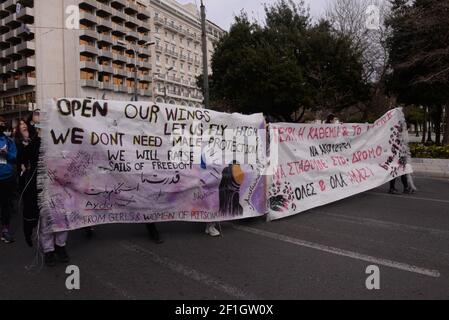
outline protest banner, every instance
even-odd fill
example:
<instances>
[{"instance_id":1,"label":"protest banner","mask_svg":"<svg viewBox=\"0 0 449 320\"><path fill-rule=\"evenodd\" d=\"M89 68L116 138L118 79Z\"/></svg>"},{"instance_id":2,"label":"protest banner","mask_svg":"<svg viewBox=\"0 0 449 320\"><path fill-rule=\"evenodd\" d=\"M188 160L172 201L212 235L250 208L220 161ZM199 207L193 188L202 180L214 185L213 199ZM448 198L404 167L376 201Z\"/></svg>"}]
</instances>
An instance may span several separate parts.
<instances>
[{"instance_id":1,"label":"protest banner","mask_svg":"<svg viewBox=\"0 0 449 320\"><path fill-rule=\"evenodd\" d=\"M395 109L388 112L373 124L302 124L278 123L270 125L271 138L270 143L277 152L277 164L273 169L273 174L268 183L268 220L274 220L286 217L348 197L380 186L399 176L412 173L408 143L408 133L402 109Z\"/></svg>"},{"instance_id":2,"label":"protest banner","mask_svg":"<svg viewBox=\"0 0 449 320\"><path fill-rule=\"evenodd\" d=\"M207 222L232 220L258 216L266 214L266 181L262 173L265 150L265 122L262 114L247 116L239 114L228 114L202 109L147 102L126 102L85 99L48 100L42 114L42 139L38 183L42 191L39 196L41 211L41 226L45 232L57 232L110 223L147 223L171 221Z\"/></svg>"}]
</instances>

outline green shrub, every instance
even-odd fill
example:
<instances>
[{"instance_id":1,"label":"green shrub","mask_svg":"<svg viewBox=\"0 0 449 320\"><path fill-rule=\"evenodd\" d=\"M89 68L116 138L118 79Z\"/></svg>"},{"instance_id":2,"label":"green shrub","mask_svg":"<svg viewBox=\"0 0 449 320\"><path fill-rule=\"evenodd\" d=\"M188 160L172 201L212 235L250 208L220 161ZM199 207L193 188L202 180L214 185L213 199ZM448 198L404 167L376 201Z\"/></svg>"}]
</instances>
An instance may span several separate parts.
<instances>
[{"instance_id":1,"label":"green shrub","mask_svg":"<svg viewBox=\"0 0 449 320\"><path fill-rule=\"evenodd\" d=\"M449 146L426 146L422 144L418 143L412 143L411 142L410 147L411 154L413 158L422 158L443 159L449 159Z\"/></svg>"}]
</instances>

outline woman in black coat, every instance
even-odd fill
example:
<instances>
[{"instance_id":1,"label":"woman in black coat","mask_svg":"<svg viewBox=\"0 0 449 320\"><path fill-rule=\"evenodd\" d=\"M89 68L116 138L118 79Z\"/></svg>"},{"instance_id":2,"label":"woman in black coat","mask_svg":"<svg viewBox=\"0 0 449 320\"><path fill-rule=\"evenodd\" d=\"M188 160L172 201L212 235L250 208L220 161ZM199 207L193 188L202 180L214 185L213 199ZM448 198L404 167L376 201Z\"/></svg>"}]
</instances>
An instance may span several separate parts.
<instances>
[{"instance_id":1,"label":"woman in black coat","mask_svg":"<svg viewBox=\"0 0 449 320\"><path fill-rule=\"evenodd\" d=\"M19 182L21 197L23 204L23 228L26 242L31 248L33 245L32 236L33 230L38 226L39 213L38 200L37 177L37 169L39 157L40 139L34 127L28 122L24 120L21 120L18 125L15 135L15 140L18 152L17 159L17 163L19 178Z\"/></svg>"}]
</instances>

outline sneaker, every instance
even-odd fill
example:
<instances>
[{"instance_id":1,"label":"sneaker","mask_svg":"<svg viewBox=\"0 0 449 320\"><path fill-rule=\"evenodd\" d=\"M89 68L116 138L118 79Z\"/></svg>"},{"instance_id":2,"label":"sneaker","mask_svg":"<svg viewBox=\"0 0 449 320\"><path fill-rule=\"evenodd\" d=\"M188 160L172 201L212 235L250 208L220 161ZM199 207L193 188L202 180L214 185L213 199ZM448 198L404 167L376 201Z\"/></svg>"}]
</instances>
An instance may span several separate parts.
<instances>
[{"instance_id":1,"label":"sneaker","mask_svg":"<svg viewBox=\"0 0 449 320\"><path fill-rule=\"evenodd\" d=\"M63 247L55 246L55 250L56 256L59 261L63 263L68 263L69 261L70 260L65 248L65 246Z\"/></svg>"},{"instance_id":2,"label":"sneaker","mask_svg":"<svg viewBox=\"0 0 449 320\"><path fill-rule=\"evenodd\" d=\"M164 242L161 238L159 233L155 225L153 224L148 224L146 225L150 239L154 241L157 244L161 244Z\"/></svg>"},{"instance_id":3,"label":"sneaker","mask_svg":"<svg viewBox=\"0 0 449 320\"><path fill-rule=\"evenodd\" d=\"M1 241L7 244L9 244L15 242L15 240L12 236L8 230L3 230L1 234Z\"/></svg>"},{"instance_id":4,"label":"sneaker","mask_svg":"<svg viewBox=\"0 0 449 320\"><path fill-rule=\"evenodd\" d=\"M44 254L44 262L47 267L54 267L56 264L56 258L55 253L53 250L52 252L48 252Z\"/></svg>"},{"instance_id":5,"label":"sneaker","mask_svg":"<svg viewBox=\"0 0 449 320\"><path fill-rule=\"evenodd\" d=\"M220 232L216 229L214 224L212 223L208 223L206 227L205 233L213 237L215 237L220 236Z\"/></svg>"},{"instance_id":6,"label":"sneaker","mask_svg":"<svg viewBox=\"0 0 449 320\"><path fill-rule=\"evenodd\" d=\"M391 194L398 194L398 191L395 189L390 189L388 193Z\"/></svg>"}]
</instances>

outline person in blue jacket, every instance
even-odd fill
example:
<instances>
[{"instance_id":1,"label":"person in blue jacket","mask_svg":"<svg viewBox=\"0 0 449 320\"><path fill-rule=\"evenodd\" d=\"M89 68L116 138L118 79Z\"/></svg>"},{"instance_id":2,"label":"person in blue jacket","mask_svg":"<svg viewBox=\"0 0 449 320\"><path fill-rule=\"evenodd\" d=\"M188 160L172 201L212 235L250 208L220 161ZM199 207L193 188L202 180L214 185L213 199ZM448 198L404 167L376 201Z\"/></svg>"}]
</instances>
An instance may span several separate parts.
<instances>
[{"instance_id":1,"label":"person in blue jacket","mask_svg":"<svg viewBox=\"0 0 449 320\"><path fill-rule=\"evenodd\" d=\"M14 170L17 153L15 142L4 134L7 128L7 123L5 118L0 116L0 204L1 224L0 228L1 236L1 241L8 244L15 241L10 232L10 221L15 183Z\"/></svg>"}]
</instances>

